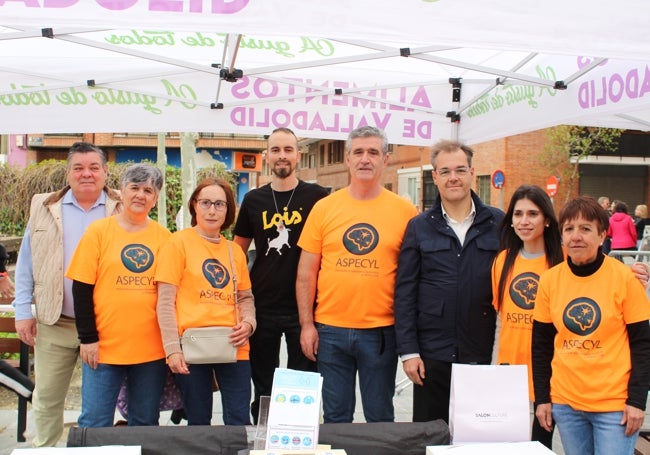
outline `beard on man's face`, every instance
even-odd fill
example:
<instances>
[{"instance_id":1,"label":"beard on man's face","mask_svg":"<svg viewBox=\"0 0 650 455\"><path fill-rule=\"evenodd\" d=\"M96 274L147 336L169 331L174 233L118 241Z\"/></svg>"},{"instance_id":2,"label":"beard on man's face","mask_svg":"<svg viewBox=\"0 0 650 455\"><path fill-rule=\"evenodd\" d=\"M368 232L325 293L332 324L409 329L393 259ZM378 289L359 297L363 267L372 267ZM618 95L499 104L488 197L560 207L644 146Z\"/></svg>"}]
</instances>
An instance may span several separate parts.
<instances>
[{"instance_id":1,"label":"beard on man's face","mask_svg":"<svg viewBox=\"0 0 650 455\"><path fill-rule=\"evenodd\" d=\"M287 166L279 167L277 165L272 168L272 172L278 177L282 179L289 177L293 172L293 168L289 163Z\"/></svg>"}]
</instances>

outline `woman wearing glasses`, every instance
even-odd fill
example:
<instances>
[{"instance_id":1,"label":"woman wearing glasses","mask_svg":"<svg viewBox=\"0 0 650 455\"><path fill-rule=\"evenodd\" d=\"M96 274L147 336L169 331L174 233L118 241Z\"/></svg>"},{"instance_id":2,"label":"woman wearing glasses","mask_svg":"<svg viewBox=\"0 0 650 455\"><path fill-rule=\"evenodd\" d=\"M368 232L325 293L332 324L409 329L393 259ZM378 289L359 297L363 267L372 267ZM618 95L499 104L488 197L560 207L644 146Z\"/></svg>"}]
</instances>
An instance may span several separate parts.
<instances>
[{"instance_id":1,"label":"woman wearing glasses","mask_svg":"<svg viewBox=\"0 0 650 455\"><path fill-rule=\"evenodd\" d=\"M208 178L199 183L190 198L191 227L173 234L161 251L159 266L155 277L158 284L158 317L168 364L175 374L183 396L184 408L189 425L211 425L213 397L213 375L216 377L222 397L224 425L250 425L251 373L249 361L249 339L256 326L253 298L245 255L240 247L234 247L222 234L234 221L236 208L232 189L224 179ZM188 328L231 325L230 342L238 348L237 361L233 363L189 364L185 361L179 339Z\"/></svg>"}]
</instances>

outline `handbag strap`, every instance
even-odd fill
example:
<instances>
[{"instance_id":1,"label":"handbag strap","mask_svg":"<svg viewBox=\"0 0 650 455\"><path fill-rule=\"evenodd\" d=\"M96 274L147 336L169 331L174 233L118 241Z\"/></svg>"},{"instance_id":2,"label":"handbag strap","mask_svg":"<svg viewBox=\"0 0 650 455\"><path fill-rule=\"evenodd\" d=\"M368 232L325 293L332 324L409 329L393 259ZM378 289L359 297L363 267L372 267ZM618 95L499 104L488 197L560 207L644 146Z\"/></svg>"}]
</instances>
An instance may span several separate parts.
<instances>
[{"instance_id":1,"label":"handbag strap","mask_svg":"<svg viewBox=\"0 0 650 455\"><path fill-rule=\"evenodd\" d=\"M227 244L228 248L232 275L233 285L234 290L235 324L239 323L238 305L237 276L235 268L233 253L232 248L232 242L226 239Z\"/></svg>"}]
</instances>

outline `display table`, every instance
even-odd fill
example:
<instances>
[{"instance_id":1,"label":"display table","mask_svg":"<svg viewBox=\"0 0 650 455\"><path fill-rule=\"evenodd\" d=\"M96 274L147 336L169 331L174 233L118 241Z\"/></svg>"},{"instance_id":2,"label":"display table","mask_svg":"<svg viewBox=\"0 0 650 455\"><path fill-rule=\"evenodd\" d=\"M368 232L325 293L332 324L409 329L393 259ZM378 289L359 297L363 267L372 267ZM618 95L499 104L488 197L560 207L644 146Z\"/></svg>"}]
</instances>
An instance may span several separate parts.
<instances>
[{"instance_id":1,"label":"display table","mask_svg":"<svg viewBox=\"0 0 650 455\"><path fill-rule=\"evenodd\" d=\"M426 455L524 455L553 455L553 452L537 441L531 442L493 443L472 443L441 446L430 446L426 448Z\"/></svg>"},{"instance_id":2,"label":"display table","mask_svg":"<svg viewBox=\"0 0 650 455\"><path fill-rule=\"evenodd\" d=\"M242 426L185 426L173 427L164 426L156 427L71 428L68 435L67 447L82 447L112 445L141 445L143 455L197 455L208 454L239 455L240 451L250 447L247 428ZM418 423L363 423L341 424L321 424L319 431L319 443L329 445L334 449L344 449L347 455L423 455L427 446L448 444L450 440L448 426L443 420Z\"/></svg>"},{"instance_id":3,"label":"display table","mask_svg":"<svg viewBox=\"0 0 650 455\"><path fill-rule=\"evenodd\" d=\"M91 447L48 447L32 448L16 449L12 451L11 455L113 455L117 454L122 455L141 455L141 448L138 446L119 446L111 445L113 446Z\"/></svg>"}]
</instances>

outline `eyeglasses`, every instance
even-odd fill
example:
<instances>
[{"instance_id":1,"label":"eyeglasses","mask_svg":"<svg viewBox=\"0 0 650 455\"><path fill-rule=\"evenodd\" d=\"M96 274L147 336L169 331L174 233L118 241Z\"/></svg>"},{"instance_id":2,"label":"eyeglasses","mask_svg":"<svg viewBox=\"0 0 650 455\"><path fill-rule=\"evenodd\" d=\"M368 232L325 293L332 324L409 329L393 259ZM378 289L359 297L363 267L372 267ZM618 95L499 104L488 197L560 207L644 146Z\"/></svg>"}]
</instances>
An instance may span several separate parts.
<instances>
[{"instance_id":1,"label":"eyeglasses","mask_svg":"<svg viewBox=\"0 0 650 455\"><path fill-rule=\"evenodd\" d=\"M215 209L219 211L226 210L227 206L227 201L220 200L212 201L208 199L199 199L198 198L197 203L201 209L205 210L209 210L212 205L214 205Z\"/></svg>"},{"instance_id":2,"label":"eyeglasses","mask_svg":"<svg viewBox=\"0 0 650 455\"><path fill-rule=\"evenodd\" d=\"M470 168L466 166L462 166L455 169L443 168L435 171L442 178L450 178L452 173L459 177L464 177L469 174Z\"/></svg>"}]
</instances>

